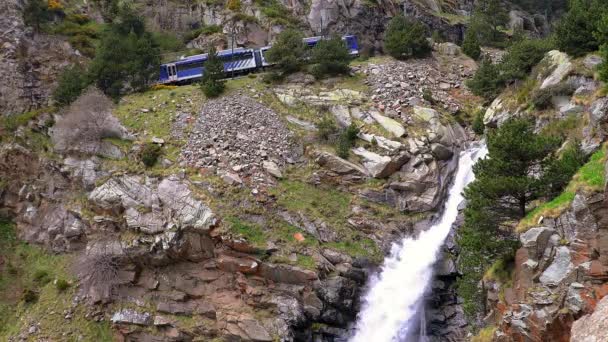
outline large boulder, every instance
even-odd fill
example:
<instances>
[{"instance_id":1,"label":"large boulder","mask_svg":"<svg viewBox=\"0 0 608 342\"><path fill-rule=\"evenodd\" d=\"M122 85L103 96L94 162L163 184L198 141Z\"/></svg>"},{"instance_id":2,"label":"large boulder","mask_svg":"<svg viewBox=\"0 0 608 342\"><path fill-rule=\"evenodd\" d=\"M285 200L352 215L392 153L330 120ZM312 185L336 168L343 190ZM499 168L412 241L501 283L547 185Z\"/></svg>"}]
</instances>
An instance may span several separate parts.
<instances>
[{"instance_id":1,"label":"large boulder","mask_svg":"<svg viewBox=\"0 0 608 342\"><path fill-rule=\"evenodd\" d=\"M353 153L357 155L363 159L363 165L371 176L377 178L384 178L388 177L400 169L402 165L406 163L409 159L409 154L403 153L393 158L387 156L383 156L373 152L369 151L362 147L352 149Z\"/></svg>"},{"instance_id":2,"label":"large boulder","mask_svg":"<svg viewBox=\"0 0 608 342\"><path fill-rule=\"evenodd\" d=\"M380 114L380 112L372 111L368 114L385 129L393 135L398 138L404 136L406 133L406 131L402 124L401 124L395 120L388 117Z\"/></svg>"},{"instance_id":3,"label":"large boulder","mask_svg":"<svg viewBox=\"0 0 608 342\"><path fill-rule=\"evenodd\" d=\"M334 172L340 175L357 174L363 176L367 176L367 171L361 166L350 162L346 160L332 154L328 152L320 151L316 151L312 153L312 154L317 164Z\"/></svg>"},{"instance_id":4,"label":"large boulder","mask_svg":"<svg viewBox=\"0 0 608 342\"><path fill-rule=\"evenodd\" d=\"M534 256L536 258L540 257L543 253L546 247L550 237L555 233L554 229L546 227L534 227L521 234L520 235L520 240L522 244L522 247L527 248L530 256Z\"/></svg>"},{"instance_id":5,"label":"large boulder","mask_svg":"<svg viewBox=\"0 0 608 342\"><path fill-rule=\"evenodd\" d=\"M159 207L159 198L149 184L146 184L146 180L139 176L124 175L124 176L112 178L93 190L89 195L89 200L98 207L108 210L120 210L121 208L142 207L150 208Z\"/></svg>"},{"instance_id":6,"label":"large boulder","mask_svg":"<svg viewBox=\"0 0 608 342\"><path fill-rule=\"evenodd\" d=\"M171 176L159 182L158 189L158 197L163 205L164 209L170 212L169 217L172 217L174 222L183 229L190 228L201 231L207 231L216 224L217 220L212 210L200 201L195 199L192 192L185 183L181 182L177 176Z\"/></svg>"},{"instance_id":7,"label":"large boulder","mask_svg":"<svg viewBox=\"0 0 608 342\"><path fill-rule=\"evenodd\" d=\"M593 342L608 341L608 296L599 301L592 314L583 316L574 322L571 329L571 333L570 342Z\"/></svg>"},{"instance_id":8,"label":"large boulder","mask_svg":"<svg viewBox=\"0 0 608 342\"><path fill-rule=\"evenodd\" d=\"M553 70L550 75L542 81L540 89L544 89L558 84L566 77L570 74L574 67L567 54L556 50L551 50L553 51L548 52L543 62L548 63L549 67L554 69Z\"/></svg>"},{"instance_id":9,"label":"large boulder","mask_svg":"<svg viewBox=\"0 0 608 342\"><path fill-rule=\"evenodd\" d=\"M541 283L547 286L557 286L563 281L567 278L574 269L574 265L572 262L570 251L567 246L561 246L556 248L556 252L553 261L549 267L542 273L539 279Z\"/></svg>"}]
</instances>

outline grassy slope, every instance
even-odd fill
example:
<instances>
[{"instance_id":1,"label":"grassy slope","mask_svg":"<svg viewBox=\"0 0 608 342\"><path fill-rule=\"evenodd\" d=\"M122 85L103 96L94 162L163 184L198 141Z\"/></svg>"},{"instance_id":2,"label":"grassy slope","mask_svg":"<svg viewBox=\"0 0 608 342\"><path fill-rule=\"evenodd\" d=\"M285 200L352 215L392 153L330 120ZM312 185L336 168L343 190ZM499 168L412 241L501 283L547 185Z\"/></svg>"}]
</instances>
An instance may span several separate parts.
<instances>
[{"instance_id":1,"label":"grassy slope","mask_svg":"<svg viewBox=\"0 0 608 342\"><path fill-rule=\"evenodd\" d=\"M65 255L59 256L50 254L38 247L18 242L15 235L13 224L3 219L0 223L0 260L5 261L0 266L0 341L6 341L10 336L14 336L21 331L27 331L32 324L39 323L40 333L31 336L28 340L37 340L45 338L52 341L112 341L112 335L109 323L96 323L85 318L85 307L81 305L76 306L71 319L65 320L65 311L72 309L72 302L76 289L72 286L60 291L55 283L58 279L73 282L69 274L68 267L70 263L70 257ZM32 291L37 294L37 300L29 303L24 302L24 294L26 290Z\"/></svg>"},{"instance_id":2,"label":"grassy slope","mask_svg":"<svg viewBox=\"0 0 608 342\"><path fill-rule=\"evenodd\" d=\"M569 207L577 192L582 190L588 192L599 191L603 190L605 183L604 165L606 160L606 145L603 148L592 155L590 159L575 175L572 180L563 192L552 200L540 205L528 214L520 223L516 229L520 233L535 225L541 217L556 217Z\"/></svg>"}]
</instances>

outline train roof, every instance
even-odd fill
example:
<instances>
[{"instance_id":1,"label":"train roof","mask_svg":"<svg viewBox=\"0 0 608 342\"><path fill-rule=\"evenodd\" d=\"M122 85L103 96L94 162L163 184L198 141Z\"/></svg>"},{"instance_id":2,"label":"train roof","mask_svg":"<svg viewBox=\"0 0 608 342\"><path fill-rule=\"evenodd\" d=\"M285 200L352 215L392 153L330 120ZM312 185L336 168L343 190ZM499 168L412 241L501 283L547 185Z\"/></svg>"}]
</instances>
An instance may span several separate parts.
<instances>
[{"instance_id":1,"label":"train roof","mask_svg":"<svg viewBox=\"0 0 608 342\"><path fill-rule=\"evenodd\" d=\"M180 59L174 62L162 64L165 65L174 63L180 65L186 64L194 62L203 61L207 60L208 56L208 52L203 54L199 54L180 58ZM222 57L224 56L228 56L234 53L235 54L243 53L253 50L250 49L239 47L240 48L222 50L217 52L217 55Z\"/></svg>"}]
</instances>

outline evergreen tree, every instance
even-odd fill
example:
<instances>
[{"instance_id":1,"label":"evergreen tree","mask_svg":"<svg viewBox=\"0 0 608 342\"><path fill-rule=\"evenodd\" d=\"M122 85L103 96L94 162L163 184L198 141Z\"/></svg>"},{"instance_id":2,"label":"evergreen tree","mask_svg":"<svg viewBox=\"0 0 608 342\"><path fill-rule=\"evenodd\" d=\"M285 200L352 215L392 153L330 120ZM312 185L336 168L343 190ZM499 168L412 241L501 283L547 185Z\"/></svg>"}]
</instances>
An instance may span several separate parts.
<instances>
[{"instance_id":1,"label":"evergreen tree","mask_svg":"<svg viewBox=\"0 0 608 342\"><path fill-rule=\"evenodd\" d=\"M143 20L128 8L122 8L120 17L115 19L103 33L96 55L90 66L90 76L104 93L116 99L130 89L138 91L144 89L156 76L160 62L160 50L152 35L146 31Z\"/></svg>"},{"instance_id":2,"label":"evergreen tree","mask_svg":"<svg viewBox=\"0 0 608 342\"><path fill-rule=\"evenodd\" d=\"M201 81L201 88L207 97L216 97L220 95L225 89L225 85L222 80L224 76L224 65L217 53L215 47L210 47L208 54L208 58L204 65L204 72L203 77Z\"/></svg>"},{"instance_id":3,"label":"evergreen tree","mask_svg":"<svg viewBox=\"0 0 608 342\"><path fill-rule=\"evenodd\" d=\"M318 42L312 50L311 55L311 61L314 65L312 74L317 78L321 78L327 75L331 76L341 74L347 74L350 70L348 66L350 60L350 56L347 47L340 37L334 37L328 40L322 40Z\"/></svg>"},{"instance_id":4,"label":"evergreen tree","mask_svg":"<svg viewBox=\"0 0 608 342\"><path fill-rule=\"evenodd\" d=\"M43 25L51 21L53 16L50 10L49 10L47 2L42 0L28 0L26 5L23 10L23 17L25 24L33 28L37 31L40 31Z\"/></svg>"},{"instance_id":5,"label":"evergreen tree","mask_svg":"<svg viewBox=\"0 0 608 342\"><path fill-rule=\"evenodd\" d=\"M265 54L267 60L272 63L276 63L283 73L287 74L299 71L304 63L304 61L306 50L306 45L303 41L304 36L299 31L291 29L287 29L279 34L277 40Z\"/></svg>"},{"instance_id":6,"label":"evergreen tree","mask_svg":"<svg viewBox=\"0 0 608 342\"><path fill-rule=\"evenodd\" d=\"M564 15L555 28L555 36L558 49L571 55L576 57L581 56L589 52L596 51L599 47L601 43L595 33L603 14L608 13L608 4L603 0L570 0L570 7L568 12Z\"/></svg>"},{"instance_id":7,"label":"evergreen tree","mask_svg":"<svg viewBox=\"0 0 608 342\"><path fill-rule=\"evenodd\" d=\"M477 34L474 30L469 28L465 33L464 40L462 45L462 49L464 53L475 60L479 59L481 55L481 51L480 44L478 39Z\"/></svg>"},{"instance_id":8,"label":"evergreen tree","mask_svg":"<svg viewBox=\"0 0 608 342\"><path fill-rule=\"evenodd\" d=\"M549 198L559 195L570 181L572 177L584 164L586 162L587 156L582 150L579 142L572 142L563 151L559 157L553 156L549 158L545 161L545 170L543 175L543 179L545 191L544 195Z\"/></svg>"},{"instance_id":9,"label":"evergreen tree","mask_svg":"<svg viewBox=\"0 0 608 342\"><path fill-rule=\"evenodd\" d=\"M421 23L402 16L394 16L391 20L385 33L384 42L386 48L390 55L398 59L406 59L414 57L422 57L426 55L430 52L431 48L426 38L426 27Z\"/></svg>"},{"instance_id":10,"label":"evergreen tree","mask_svg":"<svg viewBox=\"0 0 608 342\"><path fill-rule=\"evenodd\" d=\"M602 64L598 66L599 76L602 81L608 82L608 13L605 13L599 21L596 28L595 37L600 45L600 54L603 59Z\"/></svg>"},{"instance_id":11,"label":"evergreen tree","mask_svg":"<svg viewBox=\"0 0 608 342\"><path fill-rule=\"evenodd\" d=\"M70 68L65 69L60 78L57 87L53 93L53 98L59 106L65 106L71 103L78 98L84 89L88 86L89 82L85 70L77 65Z\"/></svg>"},{"instance_id":12,"label":"evergreen tree","mask_svg":"<svg viewBox=\"0 0 608 342\"><path fill-rule=\"evenodd\" d=\"M484 58L474 76L465 83L475 95L482 97L488 101L490 101L498 95L504 84L501 80L498 66L492 63L488 58Z\"/></svg>"},{"instance_id":13,"label":"evergreen tree","mask_svg":"<svg viewBox=\"0 0 608 342\"><path fill-rule=\"evenodd\" d=\"M482 0L477 3L471 18L471 23L469 28L474 30L477 34L481 44L493 46L498 45L504 41L504 35L500 31L500 27L504 27L508 23L509 17L506 10L502 5L499 0Z\"/></svg>"},{"instance_id":14,"label":"evergreen tree","mask_svg":"<svg viewBox=\"0 0 608 342\"><path fill-rule=\"evenodd\" d=\"M553 45L551 40L535 39L523 39L523 40L513 43L508 49L500 64L501 78L507 82L523 79L528 76L533 67L537 65L544 57L547 52L553 49Z\"/></svg>"},{"instance_id":15,"label":"evergreen tree","mask_svg":"<svg viewBox=\"0 0 608 342\"><path fill-rule=\"evenodd\" d=\"M534 134L534 123L526 119L511 119L494 131L488 133L487 142L489 153L488 157L479 161L474 167L475 179L464 192L467 203L464 213L465 218L463 226L459 230L458 242L461 249L459 259L463 277L458 280L458 290L464 301L464 308L467 315L472 316L482 311L484 300L480 300L482 294L478 284L482 279L484 272L494 260L511 257L517 245L517 239L511 232L511 225L526 215L526 208L529 203L543 195L545 182L538 176L538 169L542 170L543 160L557 149L559 143L556 139Z\"/></svg>"}]
</instances>

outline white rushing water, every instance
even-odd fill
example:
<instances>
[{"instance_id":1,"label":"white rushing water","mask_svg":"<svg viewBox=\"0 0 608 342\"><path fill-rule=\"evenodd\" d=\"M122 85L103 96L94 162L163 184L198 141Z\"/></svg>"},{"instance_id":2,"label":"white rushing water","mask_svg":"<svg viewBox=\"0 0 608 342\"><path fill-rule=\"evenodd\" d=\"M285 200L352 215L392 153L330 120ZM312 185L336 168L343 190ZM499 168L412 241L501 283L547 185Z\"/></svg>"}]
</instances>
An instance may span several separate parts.
<instances>
[{"instance_id":1,"label":"white rushing water","mask_svg":"<svg viewBox=\"0 0 608 342\"><path fill-rule=\"evenodd\" d=\"M363 300L363 308L359 314L356 326L355 335L351 338L350 342L385 342L419 340L412 333L421 329L415 324L421 320L416 316L421 310L424 295L433 275L433 266L436 261L442 246L458 214L458 206L463 200L462 192L469 183L475 179L472 168L476 161L487 154L487 149L485 145L470 148L461 153L457 171L440 219L429 229L420 233L417 239L411 238L405 238L399 243L393 244L390 256L386 258L380 272L370 280L370 288Z\"/></svg>"}]
</instances>

